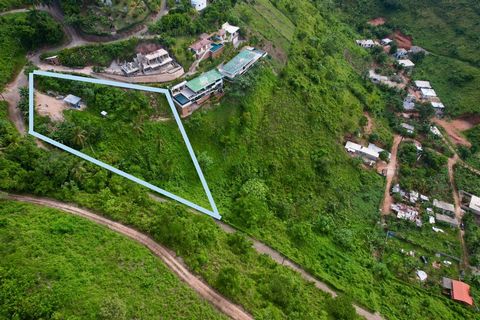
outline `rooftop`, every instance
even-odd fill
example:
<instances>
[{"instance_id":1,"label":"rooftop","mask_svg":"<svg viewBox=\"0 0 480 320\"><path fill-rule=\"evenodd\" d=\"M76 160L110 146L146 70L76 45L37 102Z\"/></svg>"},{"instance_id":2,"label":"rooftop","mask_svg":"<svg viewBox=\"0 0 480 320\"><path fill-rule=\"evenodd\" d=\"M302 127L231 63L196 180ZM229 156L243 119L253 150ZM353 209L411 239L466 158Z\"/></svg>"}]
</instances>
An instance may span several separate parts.
<instances>
[{"instance_id":1,"label":"rooftop","mask_svg":"<svg viewBox=\"0 0 480 320\"><path fill-rule=\"evenodd\" d=\"M191 45L190 48L196 51L201 49L202 48L211 44L212 42L211 40L207 39L201 39Z\"/></svg>"},{"instance_id":2,"label":"rooftop","mask_svg":"<svg viewBox=\"0 0 480 320\"><path fill-rule=\"evenodd\" d=\"M433 202L433 206L446 211L455 212L454 205L452 204L437 200L438 199L434 199Z\"/></svg>"},{"instance_id":3,"label":"rooftop","mask_svg":"<svg viewBox=\"0 0 480 320\"><path fill-rule=\"evenodd\" d=\"M478 197L474 195L472 195L469 206L470 209L480 212L480 197Z\"/></svg>"},{"instance_id":4,"label":"rooftop","mask_svg":"<svg viewBox=\"0 0 480 320\"><path fill-rule=\"evenodd\" d=\"M68 94L63 100L64 102L75 105L79 103L81 100L81 98L73 95L72 94Z\"/></svg>"},{"instance_id":5,"label":"rooftop","mask_svg":"<svg viewBox=\"0 0 480 320\"><path fill-rule=\"evenodd\" d=\"M222 74L218 71L215 69L213 69L187 82L186 85L188 88L195 92L198 92L219 80L223 78Z\"/></svg>"},{"instance_id":6,"label":"rooftop","mask_svg":"<svg viewBox=\"0 0 480 320\"><path fill-rule=\"evenodd\" d=\"M432 107L438 109L444 109L445 107L443 103L439 102L431 102Z\"/></svg>"},{"instance_id":7,"label":"rooftop","mask_svg":"<svg viewBox=\"0 0 480 320\"><path fill-rule=\"evenodd\" d=\"M416 87L419 88L426 88L430 89L432 88L430 82L428 81L424 81L418 80L414 82Z\"/></svg>"},{"instance_id":8,"label":"rooftop","mask_svg":"<svg viewBox=\"0 0 480 320\"><path fill-rule=\"evenodd\" d=\"M148 60L150 60L158 58L165 55L168 55L168 53L167 51L163 49L159 49L149 54L146 54L145 57Z\"/></svg>"},{"instance_id":9,"label":"rooftop","mask_svg":"<svg viewBox=\"0 0 480 320\"><path fill-rule=\"evenodd\" d=\"M415 128L413 128L415 127L406 123L402 123L401 126L402 127L407 130L412 131L414 131Z\"/></svg>"},{"instance_id":10,"label":"rooftop","mask_svg":"<svg viewBox=\"0 0 480 320\"><path fill-rule=\"evenodd\" d=\"M222 29L231 34L233 34L239 30L240 28L236 26L231 25L227 22L226 22L222 25Z\"/></svg>"},{"instance_id":11,"label":"rooftop","mask_svg":"<svg viewBox=\"0 0 480 320\"><path fill-rule=\"evenodd\" d=\"M440 221L451 225L452 226L458 226L458 222L457 220L446 215L440 214L436 214L435 217L437 221Z\"/></svg>"},{"instance_id":12,"label":"rooftop","mask_svg":"<svg viewBox=\"0 0 480 320\"><path fill-rule=\"evenodd\" d=\"M237 55L231 60L221 68L228 74L236 74L251 62L256 60L263 56L264 52L257 50L252 50L244 49Z\"/></svg>"},{"instance_id":13,"label":"rooftop","mask_svg":"<svg viewBox=\"0 0 480 320\"><path fill-rule=\"evenodd\" d=\"M473 305L473 299L470 295L470 286L467 284L463 282L455 280L452 279L452 299L463 302L469 305Z\"/></svg>"},{"instance_id":14,"label":"rooftop","mask_svg":"<svg viewBox=\"0 0 480 320\"><path fill-rule=\"evenodd\" d=\"M414 67L415 65L411 60L407 59L401 59L397 61L399 62L398 63L403 66L406 67Z\"/></svg>"},{"instance_id":15,"label":"rooftop","mask_svg":"<svg viewBox=\"0 0 480 320\"><path fill-rule=\"evenodd\" d=\"M421 92L423 96L431 97L435 97L437 96L436 92L432 89L425 88L421 88Z\"/></svg>"}]
</instances>

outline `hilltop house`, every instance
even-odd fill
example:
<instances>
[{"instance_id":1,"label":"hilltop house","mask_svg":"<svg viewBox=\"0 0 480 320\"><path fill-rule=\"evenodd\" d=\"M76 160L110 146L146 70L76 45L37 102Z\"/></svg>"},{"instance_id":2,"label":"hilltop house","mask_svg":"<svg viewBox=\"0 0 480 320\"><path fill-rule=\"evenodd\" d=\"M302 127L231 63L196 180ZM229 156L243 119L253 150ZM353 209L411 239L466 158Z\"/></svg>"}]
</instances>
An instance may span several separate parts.
<instances>
[{"instance_id":1,"label":"hilltop house","mask_svg":"<svg viewBox=\"0 0 480 320\"><path fill-rule=\"evenodd\" d=\"M212 44L211 40L207 38L203 38L193 43L189 48L190 50L194 52L197 59L201 57L208 52L209 52Z\"/></svg>"},{"instance_id":2,"label":"hilltop house","mask_svg":"<svg viewBox=\"0 0 480 320\"><path fill-rule=\"evenodd\" d=\"M204 58L210 58L208 57L216 58L223 52L225 43L232 43L235 48L239 43L239 32L240 28L236 26L231 25L226 21L222 26L222 28L216 32L211 34L202 34L199 40L192 44L189 48L191 51L195 53L195 59Z\"/></svg>"},{"instance_id":3,"label":"hilltop house","mask_svg":"<svg viewBox=\"0 0 480 320\"><path fill-rule=\"evenodd\" d=\"M403 48L399 48L394 54L394 57L397 59L403 59L408 57L408 52L407 50Z\"/></svg>"},{"instance_id":4,"label":"hilltop house","mask_svg":"<svg viewBox=\"0 0 480 320\"><path fill-rule=\"evenodd\" d=\"M67 105L73 108L79 109L81 106L81 98L71 94L68 94L63 100Z\"/></svg>"},{"instance_id":5,"label":"hilltop house","mask_svg":"<svg viewBox=\"0 0 480 320\"><path fill-rule=\"evenodd\" d=\"M171 92L174 102L177 107L177 109L182 117L186 117L196 110L213 95L220 95L223 91L223 75L215 69L213 69L189 81L185 81L171 88Z\"/></svg>"},{"instance_id":6,"label":"hilltop house","mask_svg":"<svg viewBox=\"0 0 480 320\"><path fill-rule=\"evenodd\" d=\"M219 70L227 79L232 80L237 76L243 74L251 68L258 60L267 55L268 54L264 51L250 47L247 47L226 64L219 66Z\"/></svg>"},{"instance_id":7,"label":"hilltop house","mask_svg":"<svg viewBox=\"0 0 480 320\"><path fill-rule=\"evenodd\" d=\"M468 210L477 215L480 216L480 197L477 196L467 192L463 190L460 190L461 203L462 207L466 210Z\"/></svg>"},{"instance_id":8,"label":"hilltop house","mask_svg":"<svg viewBox=\"0 0 480 320\"><path fill-rule=\"evenodd\" d=\"M219 30L218 35L222 38L223 42L230 42L236 47L239 41L239 32L240 28L236 26L231 25L227 22L226 22L221 26L223 27Z\"/></svg>"},{"instance_id":9,"label":"hilltop house","mask_svg":"<svg viewBox=\"0 0 480 320\"><path fill-rule=\"evenodd\" d=\"M458 220L447 215L437 213L435 216L436 220L450 225L450 226L455 228L459 226Z\"/></svg>"},{"instance_id":10,"label":"hilltop house","mask_svg":"<svg viewBox=\"0 0 480 320\"><path fill-rule=\"evenodd\" d=\"M414 83L417 89L419 89L419 90L423 88L430 89L432 89L432 87L429 81L417 80L418 81L414 81Z\"/></svg>"}]
</instances>

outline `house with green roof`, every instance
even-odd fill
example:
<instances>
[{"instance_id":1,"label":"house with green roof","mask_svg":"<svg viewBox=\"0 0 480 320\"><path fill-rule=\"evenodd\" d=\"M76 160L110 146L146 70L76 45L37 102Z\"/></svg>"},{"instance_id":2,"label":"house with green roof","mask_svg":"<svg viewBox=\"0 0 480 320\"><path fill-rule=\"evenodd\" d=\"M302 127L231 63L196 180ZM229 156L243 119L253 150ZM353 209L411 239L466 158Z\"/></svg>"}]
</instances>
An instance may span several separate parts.
<instances>
[{"instance_id":1,"label":"house with green roof","mask_svg":"<svg viewBox=\"0 0 480 320\"><path fill-rule=\"evenodd\" d=\"M227 63L219 67L219 71L228 79L233 80L237 76L243 74L251 68L258 60L267 55L265 51L249 47L244 49L237 55L231 60Z\"/></svg>"},{"instance_id":2,"label":"house with green roof","mask_svg":"<svg viewBox=\"0 0 480 320\"><path fill-rule=\"evenodd\" d=\"M212 69L189 81L185 81L175 86L170 89L174 102L177 107L177 109L182 117L186 117L196 110L212 96L223 92L223 75L216 69Z\"/></svg>"}]
</instances>

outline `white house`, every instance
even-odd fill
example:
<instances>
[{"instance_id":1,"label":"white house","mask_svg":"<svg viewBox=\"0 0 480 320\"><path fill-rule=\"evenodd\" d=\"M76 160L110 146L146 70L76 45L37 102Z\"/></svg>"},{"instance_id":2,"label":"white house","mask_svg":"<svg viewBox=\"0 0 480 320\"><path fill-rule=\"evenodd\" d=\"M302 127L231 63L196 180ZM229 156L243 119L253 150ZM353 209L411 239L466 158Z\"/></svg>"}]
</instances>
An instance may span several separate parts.
<instances>
[{"instance_id":1,"label":"white house","mask_svg":"<svg viewBox=\"0 0 480 320\"><path fill-rule=\"evenodd\" d=\"M402 66L407 69L413 68L415 65L411 60L407 59L400 59L399 61L398 59L398 64Z\"/></svg>"},{"instance_id":2,"label":"white house","mask_svg":"<svg viewBox=\"0 0 480 320\"><path fill-rule=\"evenodd\" d=\"M430 89L432 88L430 82L428 81L424 81L418 80L414 82L416 87L419 89L424 88Z\"/></svg>"},{"instance_id":3,"label":"white house","mask_svg":"<svg viewBox=\"0 0 480 320\"><path fill-rule=\"evenodd\" d=\"M356 43L364 48L371 48L376 45L377 45L377 43L370 39L365 39L367 40L356 40Z\"/></svg>"},{"instance_id":4,"label":"white house","mask_svg":"<svg viewBox=\"0 0 480 320\"><path fill-rule=\"evenodd\" d=\"M402 59L407 57L408 55L408 51L403 48L400 48L395 52L394 57L397 59Z\"/></svg>"},{"instance_id":5,"label":"white house","mask_svg":"<svg viewBox=\"0 0 480 320\"><path fill-rule=\"evenodd\" d=\"M474 195L472 195L469 205L469 209L474 213L478 215L480 215L480 197L478 197Z\"/></svg>"},{"instance_id":6,"label":"white house","mask_svg":"<svg viewBox=\"0 0 480 320\"><path fill-rule=\"evenodd\" d=\"M435 109L444 109L445 107L443 103L439 102L431 102L432 107Z\"/></svg>"},{"instance_id":7,"label":"white house","mask_svg":"<svg viewBox=\"0 0 480 320\"><path fill-rule=\"evenodd\" d=\"M63 100L66 104L70 106L70 107L77 108L77 109L81 107L81 98L71 94L68 94Z\"/></svg>"},{"instance_id":8,"label":"white house","mask_svg":"<svg viewBox=\"0 0 480 320\"><path fill-rule=\"evenodd\" d=\"M381 40L381 44L385 46L388 45L393 42L393 40L389 38L385 38Z\"/></svg>"},{"instance_id":9,"label":"white house","mask_svg":"<svg viewBox=\"0 0 480 320\"><path fill-rule=\"evenodd\" d=\"M437 96L436 92L432 89L425 88L421 88L420 90L423 98L426 99L437 97Z\"/></svg>"},{"instance_id":10,"label":"white house","mask_svg":"<svg viewBox=\"0 0 480 320\"><path fill-rule=\"evenodd\" d=\"M350 153L361 156L362 157L372 161L376 161L379 159L380 155L381 152L386 151L381 148L371 143L366 147L360 145L356 143L349 141L347 141L345 145L345 149ZM388 158L390 158L390 153L386 153L388 154Z\"/></svg>"},{"instance_id":11,"label":"white house","mask_svg":"<svg viewBox=\"0 0 480 320\"><path fill-rule=\"evenodd\" d=\"M225 31L224 40L224 41L229 42L230 42L235 46L237 45L239 38L239 27L231 25L227 22L226 22L222 25L222 29L220 29Z\"/></svg>"},{"instance_id":12,"label":"white house","mask_svg":"<svg viewBox=\"0 0 480 320\"><path fill-rule=\"evenodd\" d=\"M191 5L198 11L200 11L206 8L207 6L207 0L191 0Z\"/></svg>"}]
</instances>

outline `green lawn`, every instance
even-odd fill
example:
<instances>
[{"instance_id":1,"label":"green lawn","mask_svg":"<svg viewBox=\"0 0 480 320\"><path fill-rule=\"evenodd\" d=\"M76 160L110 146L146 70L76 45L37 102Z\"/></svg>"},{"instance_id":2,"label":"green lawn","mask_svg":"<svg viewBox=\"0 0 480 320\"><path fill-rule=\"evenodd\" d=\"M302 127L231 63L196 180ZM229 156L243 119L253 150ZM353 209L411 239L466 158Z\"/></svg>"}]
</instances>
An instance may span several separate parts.
<instances>
[{"instance_id":1,"label":"green lawn","mask_svg":"<svg viewBox=\"0 0 480 320\"><path fill-rule=\"evenodd\" d=\"M212 306L200 298L195 292L182 282L156 257L147 249L131 240L86 220L51 209L9 201L0 201L0 308L0 318L39 319L147 319L227 319Z\"/></svg>"}]
</instances>

